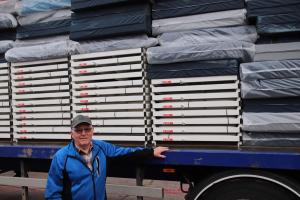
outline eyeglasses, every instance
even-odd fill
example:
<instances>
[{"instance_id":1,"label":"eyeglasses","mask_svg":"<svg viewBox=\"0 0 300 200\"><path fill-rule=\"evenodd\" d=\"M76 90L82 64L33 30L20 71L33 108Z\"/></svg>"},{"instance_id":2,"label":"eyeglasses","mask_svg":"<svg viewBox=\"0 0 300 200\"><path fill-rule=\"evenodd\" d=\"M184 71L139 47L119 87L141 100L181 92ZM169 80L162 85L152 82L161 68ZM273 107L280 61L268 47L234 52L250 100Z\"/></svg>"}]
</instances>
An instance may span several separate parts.
<instances>
[{"instance_id":1,"label":"eyeglasses","mask_svg":"<svg viewBox=\"0 0 300 200\"><path fill-rule=\"evenodd\" d=\"M79 134L80 134L84 133L82 132L89 133L94 129L91 127L87 128L85 128L77 129L78 128L73 129L73 131Z\"/></svg>"}]
</instances>

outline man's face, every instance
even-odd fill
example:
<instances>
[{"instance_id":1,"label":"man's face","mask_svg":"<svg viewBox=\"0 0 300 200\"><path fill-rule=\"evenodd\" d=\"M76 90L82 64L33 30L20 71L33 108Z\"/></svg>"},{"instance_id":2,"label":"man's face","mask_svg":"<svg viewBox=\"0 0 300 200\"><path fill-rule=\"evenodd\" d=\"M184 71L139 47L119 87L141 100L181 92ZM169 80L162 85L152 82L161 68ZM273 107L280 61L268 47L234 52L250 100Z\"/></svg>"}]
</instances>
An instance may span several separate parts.
<instances>
[{"instance_id":1,"label":"man's face","mask_svg":"<svg viewBox=\"0 0 300 200\"><path fill-rule=\"evenodd\" d=\"M72 128L71 136L77 146L81 148L84 148L90 145L92 138L93 134L93 130L92 126L88 124L83 123L78 125L73 129Z\"/></svg>"}]
</instances>

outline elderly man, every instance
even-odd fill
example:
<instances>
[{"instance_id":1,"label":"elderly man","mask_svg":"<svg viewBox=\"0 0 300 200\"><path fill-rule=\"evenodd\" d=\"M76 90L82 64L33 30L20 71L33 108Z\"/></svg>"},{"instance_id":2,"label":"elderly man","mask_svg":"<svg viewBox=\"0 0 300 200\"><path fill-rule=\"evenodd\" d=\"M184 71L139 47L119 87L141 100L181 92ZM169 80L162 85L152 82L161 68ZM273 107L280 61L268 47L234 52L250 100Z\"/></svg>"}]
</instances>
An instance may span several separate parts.
<instances>
[{"instance_id":1,"label":"elderly man","mask_svg":"<svg viewBox=\"0 0 300 200\"><path fill-rule=\"evenodd\" d=\"M79 115L73 119L71 126L72 129L71 134L72 139L71 143L61 149L54 155L49 172L46 189L45 196L46 199L63 199L86 200L102 200L106 199L105 187L106 173L106 157L114 157L133 154L137 155L139 154L148 157L153 157L166 158L162 153L169 149L165 147L158 147L154 149L148 149L137 147L135 148L121 147L102 141L92 139L94 129L90 117Z\"/></svg>"}]
</instances>

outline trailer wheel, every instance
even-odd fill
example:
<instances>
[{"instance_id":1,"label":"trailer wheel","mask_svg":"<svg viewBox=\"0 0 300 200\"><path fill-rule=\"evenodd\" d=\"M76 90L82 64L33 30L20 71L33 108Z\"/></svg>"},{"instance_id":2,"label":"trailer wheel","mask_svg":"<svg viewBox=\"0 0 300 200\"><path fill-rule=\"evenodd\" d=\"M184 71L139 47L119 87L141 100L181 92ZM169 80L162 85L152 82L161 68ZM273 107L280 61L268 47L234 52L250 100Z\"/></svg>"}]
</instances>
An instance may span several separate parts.
<instances>
[{"instance_id":1,"label":"trailer wheel","mask_svg":"<svg viewBox=\"0 0 300 200\"><path fill-rule=\"evenodd\" d=\"M300 200L300 192L299 185L295 183L290 181L283 177L280 177L271 173L261 172L242 171L236 172L224 172L213 176L206 180L199 183L190 191L186 197L187 200Z\"/></svg>"}]
</instances>

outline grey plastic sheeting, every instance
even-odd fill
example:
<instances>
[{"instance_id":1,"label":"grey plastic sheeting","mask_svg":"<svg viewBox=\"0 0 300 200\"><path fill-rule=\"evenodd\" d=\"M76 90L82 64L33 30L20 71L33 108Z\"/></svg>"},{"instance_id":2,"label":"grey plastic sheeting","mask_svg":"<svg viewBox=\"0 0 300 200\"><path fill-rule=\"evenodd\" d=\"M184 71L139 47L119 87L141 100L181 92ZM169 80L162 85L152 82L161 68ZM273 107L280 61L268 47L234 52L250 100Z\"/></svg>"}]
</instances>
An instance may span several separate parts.
<instances>
[{"instance_id":1,"label":"grey plastic sheeting","mask_svg":"<svg viewBox=\"0 0 300 200\"><path fill-rule=\"evenodd\" d=\"M248 42L255 43L258 37L255 26L238 26L236 27L225 27L217 28L201 29L186 31L178 32L174 32L164 33L158 37L161 46L170 46L175 45L179 43L183 45L191 45L201 43L205 43L225 41L243 41Z\"/></svg>"},{"instance_id":2,"label":"grey plastic sheeting","mask_svg":"<svg viewBox=\"0 0 300 200\"><path fill-rule=\"evenodd\" d=\"M14 41L10 40L2 40L4 41L0 41L0 54L2 54L6 52L8 50L14 47Z\"/></svg>"},{"instance_id":3,"label":"grey plastic sheeting","mask_svg":"<svg viewBox=\"0 0 300 200\"><path fill-rule=\"evenodd\" d=\"M0 13L15 13L16 11L15 7L17 0L1 0L0 3Z\"/></svg>"},{"instance_id":4,"label":"grey plastic sheeting","mask_svg":"<svg viewBox=\"0 0 300 200\"><path fill-rule=\"evenodd\" d=\"M43 12L39 12L24 16L19 16L17 17L18 23L22 26L34 24L39 23L43 23L53 21L66 19L70 19L71 17L71 10L69 9L66 9L62 10L58 10Z\"/></svg>"},{"instance_id":5,"label":"grey plastic sheeting","mask_svg":"<svg viewBox=\"0 0 300 200\"><path fill-rule=\"evenodd\" d=\"M10 14L6 14L0 13L0 29L9 29L17 27L18 24L17 21L14 16Z\"/></svg>"},{"instance_id":6,"label":"grey plastic sheeting","mask_svg":"<svg viewBox=\"0 0 300 200\"><path fill-rule=\"evenodd\" d=\"M237 10L233 10L202 14L171 18L156 20L152 20L152 35L159 35L166 32L174 32L197 29L217 27L234 26L242 25L246 24L246 9L239 9Z\"/></svg>"},{"instance_id":7,"label":"grey plastic sheeting","mask_svg":"<svg viewBox=\"0 0 300 200\"><path fill-rule=\"evenodd\" d=\"M247 132L243 132L242 135L242 144L248 146L262 146L291 147L299 147L300 145L300 134L288 133L257 133Z\"/></svg>"},{"instance_id":8,"label":"grey plastic sheeting","mask_svg":"<svg viewBox=\"0 0 300 200\"><path fill-rule=\"evenodd\" d=\"M273 79L294 78L299 78L300 76L300 60L286 60L282 61L269 61L261 62L245 63L240 65L240 76L242 81L256 80L265 79Z\"/></svg>"},{"instance_id":9,"label":"grey plastic sheeting","mask_svg":"<svg viewBox=\"0 0 300 200\"><path fill-rule=\"evenodd\" d=\"M253 60L255 49L254 44L245 42L235 41L237 42L223 42L192 45L194 46L181 45L179 42L177 46L157 47L152 47L147 50L147 59L149 64L161 64L192 61L208 60L235 59L239 60L243 62L250 62Z\"/></svg>"},{"instance_id":10,"label":"grey plastic sheeting","mask_svg":"<svg viewBox=\"0 0 300 200\"><path fill-rule=\"evenodd\" d=\"M21 0L23 1L18 1L16 5L18 15L21 16L27 15L30 14L37 12L42 12L54 10L57 10L71 7L71 0L28 0Z\"/></svg>"},{"instance_id":11,"label":"grey plastic sheeting","mask_svg":"<svg viewBox=\"0 0 300 200\"><path fill-rule=\"evenodd\" d=\"M146 35L138 35L136 36L130 36L118 37L107 39L99 40L95 40L80 42L76 49L76 54L82 54L87 53L98 52L109 51L126 49L137 48L145 47L146 48L155 46L158 44L158 40L155 38L150 38Z\"/></svg>"},{"instance_id":12,"label":"grey plastic sheeting","mask_svg":"<svg viewBox=\"0 0 300 200\"><path fill-rule=\"evenodd\" d=\"M65 41L69 39L69 35L61 35L57 36L45 37L33 39L19 40L17 39L15 42L14 48L15 47L34 46L37 45L45 44L49 43L53 43Z\"/></svg>"},{"instance_id":13,"label":"grey plastic sheeting","mask_svg":"<svg viewBox=\"0 0 300 200\"><path fill-rule=\"evenodd\" d=\"M300 113L292 112L294 113L274 113L270 112L266 113L253 113L243 112L242 117L243 121L242 130L252 132L294 132L299 133L300 131Z\"/></svg>"},{"instance_id":14,"label":"grey plastic sheeting","mask_svg":"<svg viewBox=\"0 0 300 200\"><path fill-rule=\"evenodd\" d=\"M241 90L242 98L246 99L265 98L270 98L291 97L300 97L300 76L299 78L295 78L275 79L268 79L247 81L242 81L241 84Z\"/></svg>"},{"instance_id":15,"label":"grey plastic sheeting","mask_svg":"<svg viewBox=\"0 0 300 200\"><path fill-rule=\"evenodd\" d=\"M6 52L5 57L8 62L23 62L41 60L53 59L65 57L69 55L72 51L75 51L76 42L70 41L60 41L62 42L58 42L40 45L25 47L16 47L11 49Z\"/></svg>"}]
</instances>

